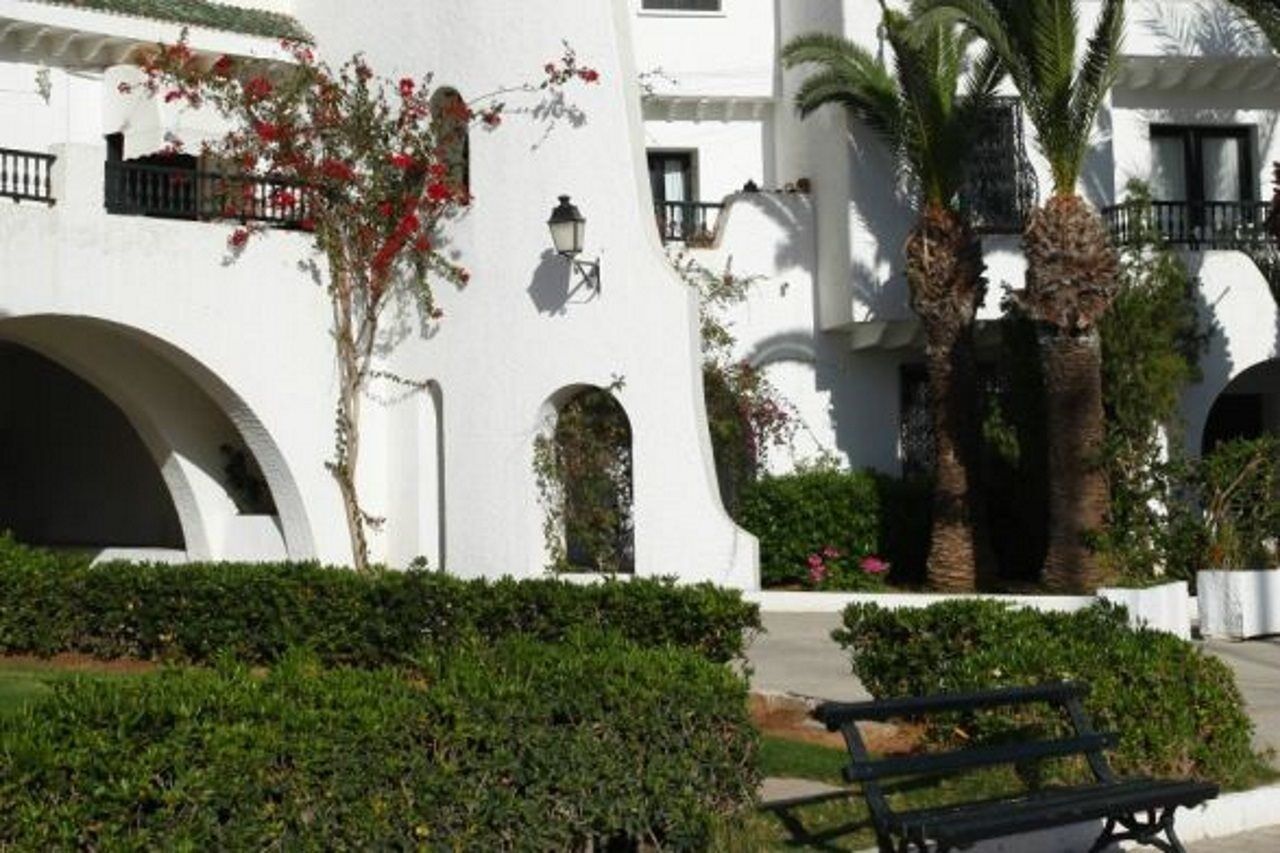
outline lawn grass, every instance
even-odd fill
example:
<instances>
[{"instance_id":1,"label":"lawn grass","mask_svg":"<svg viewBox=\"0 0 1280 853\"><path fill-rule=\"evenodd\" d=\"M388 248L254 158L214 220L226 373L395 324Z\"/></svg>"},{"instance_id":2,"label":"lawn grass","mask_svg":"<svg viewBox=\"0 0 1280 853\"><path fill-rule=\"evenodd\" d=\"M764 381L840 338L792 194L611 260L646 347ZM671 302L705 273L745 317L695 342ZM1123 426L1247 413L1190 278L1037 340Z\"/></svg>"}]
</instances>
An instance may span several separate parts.
<instances>
[{"instance_id":1,"label":"lawn grass","mask_svg":"<svg viewBox=\"0 0 1280 853\"><path fill-rule=\"evenodd\" d=\"M784 811L762 810L731 832L719 846L723 849L759 851L788 849L837 851L863 850L876 845L864 799L854 786L845 797L792 807ZM900 811L1011 795L1026 789L1012 768L1003 767L969 773L940 780L928 779L905 780L884 786L892 807ZM763 776L805 779L845 788L840 773L848 761L845 750L765 735L761 742L760 765ZM1067 763L1047 762L1044 770L1073 775Z\"/></svg>"}]
</instances>

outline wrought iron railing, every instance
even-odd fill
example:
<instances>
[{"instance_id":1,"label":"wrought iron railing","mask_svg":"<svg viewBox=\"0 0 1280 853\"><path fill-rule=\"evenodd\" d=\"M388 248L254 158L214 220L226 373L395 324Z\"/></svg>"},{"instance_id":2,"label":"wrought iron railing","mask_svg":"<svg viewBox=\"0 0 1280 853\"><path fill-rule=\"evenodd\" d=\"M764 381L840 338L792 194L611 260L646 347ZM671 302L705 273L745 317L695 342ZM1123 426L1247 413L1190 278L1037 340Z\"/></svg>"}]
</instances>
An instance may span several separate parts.
<instances>
[{"instance_id":1,"label":"wrought iron railing","mask_svg":"<svg viewBox=\"0 0 1280 853\"><path fill-rule=\"evenodd\" d=\"M287 228L301 226L308 218L305 197L299 186L290 182L193 170L170 166L123 162L107 162L105 170L105 202L108 213L192 220L229 220L260 222Z\"/></svg>"},{"instance_id":2,"label":"wrought iron railing","mask_svg":"<svg viewBox=\"0 0 1280 853\"><path fill-rule=\"evenodd\" d=\"M719 217L724 205L720 203L686 202L665 202L654 205L660 237L664 243L684 243L690 246L710 246L714 241Z\"/></svg>"},{"instance_id":3,"label":"wrought iron railing","mask_svg":"<svg viewBox=\"0 0 1280 853\"><path fill-rule=\"evenodd\" d=\"M1187 246L1193 250L1216 249L1242 249L1276 242L1269 229L1271 206L1270 202L1200 202L1196 203L1154 201L1150 202L1130 202L1106 208L1103 214L1114 240L1120 245L1132 242L1152 228L1168 243Z\"/></svg>"},{"instance_id":4,"label":"wrought iron railing","mask_svg":"<svg viewBox=\"0 0 1280 853\"><path fill-rule=\"evenodd\" d=\"M28 200L54 204L51 179L53 165L56 159L53 155L4 148L0 148L0 198L7 198L17 201Z\"/></svg>"}]
</instances>

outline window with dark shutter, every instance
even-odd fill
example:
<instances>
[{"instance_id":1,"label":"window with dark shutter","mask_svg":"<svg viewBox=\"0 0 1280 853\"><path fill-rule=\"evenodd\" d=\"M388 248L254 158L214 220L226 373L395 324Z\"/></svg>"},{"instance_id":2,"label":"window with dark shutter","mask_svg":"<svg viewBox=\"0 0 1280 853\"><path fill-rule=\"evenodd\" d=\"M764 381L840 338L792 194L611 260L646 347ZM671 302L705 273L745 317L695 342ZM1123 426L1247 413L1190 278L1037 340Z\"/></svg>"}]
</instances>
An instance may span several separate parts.
<instances>
[{"instance_id":1,"label":"window with dark shutter","mask_svg":"<svg viewBox=\"0 0 1280 853\"><path fill-rule=\"evenodd\" d=\"M976 229L984 233L1020 233L1023 229L1026 216L1037 202L1036 178L1026 153L1021 106L1016 98L1000 97L988 110L971 159L960 201Z\"/></svg>"},{"instance_id":2,"label":"window with dark shutter","mask_svg":"<svg viewBox=\"0 0 1280 853\"><path fill-rule=\"evenodd\" d=\"M646 10L708 11L721 11L721 0L643 0L642 8Z\"/></svg>"}]
</instances>

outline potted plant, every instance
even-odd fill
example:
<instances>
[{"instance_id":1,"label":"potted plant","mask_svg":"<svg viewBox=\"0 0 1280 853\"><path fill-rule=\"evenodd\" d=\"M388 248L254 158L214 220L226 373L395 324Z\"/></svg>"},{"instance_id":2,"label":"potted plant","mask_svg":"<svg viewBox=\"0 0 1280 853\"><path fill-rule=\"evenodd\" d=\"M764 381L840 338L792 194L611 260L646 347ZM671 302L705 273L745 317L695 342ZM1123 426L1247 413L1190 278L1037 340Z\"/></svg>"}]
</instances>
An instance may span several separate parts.
<instances>
[{"instance_id":1,"label":"potted plant","mask_svg":"<svg viewBox=\"0 0 1280 853\"><path fill-rule=\"evenodd\" d=\"M1201 635L1207 637L1239 640L1280 633L1280 436L1269 436L1254 440L1238 440L1222 444L1198 464L1193 478L1201 510L1203 555L1199 561L1204 567L1196 576Z\"/></svg>"}]
</instances>

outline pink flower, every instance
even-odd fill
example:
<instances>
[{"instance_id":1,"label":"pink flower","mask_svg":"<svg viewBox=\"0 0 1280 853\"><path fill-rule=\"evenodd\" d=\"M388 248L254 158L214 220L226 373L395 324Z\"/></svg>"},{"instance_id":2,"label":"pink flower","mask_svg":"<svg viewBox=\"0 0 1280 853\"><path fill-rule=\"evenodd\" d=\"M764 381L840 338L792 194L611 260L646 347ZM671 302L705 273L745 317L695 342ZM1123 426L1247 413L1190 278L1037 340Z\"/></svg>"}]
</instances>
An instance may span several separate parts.
<instances>
[{"instance_id":1,"label":"pink flower","mask_svg":"<svg viewBox=\"0 0 1280 853\"><path fill-rule=\"evenodd\" d=\"M887 573L890 569L890 564L877 556L869 555L860 561L860 567L865 573L875 575L881 575Z\"/></svg>"},{"instance_id":2,"label":"pink flower","mask_svg":"<svg viewBox=\"0 0 1280 853\"><path fill-rule=\"evenodd\" d=\"M820 562L816 565L813 564L811 558L809 574L809 580L815 586L819 585L825 581L829 572L828 567Z\"/></svg>"},{"instance_id":3,"label":"pink flower","mask_svg":"<svg viewBox=\"0 0 1280 853\"><path fill-rule=\"evenodd\" d=\"M832 546L828 546L823 549L822 554L826 559L838 559L843 556L842 552Z\"/></svg>"},{"instance_id":4,"label":"pink flower","mask_svg":"<svg viewBox=\"0 0 1280 853\"><path fill-rule=\"evenodd\" d=\"M824 564L824 560L822 556L818 554L811 554L808 558L807 562L811 569L823 566Z\"/></svg>"}]
</instances>

